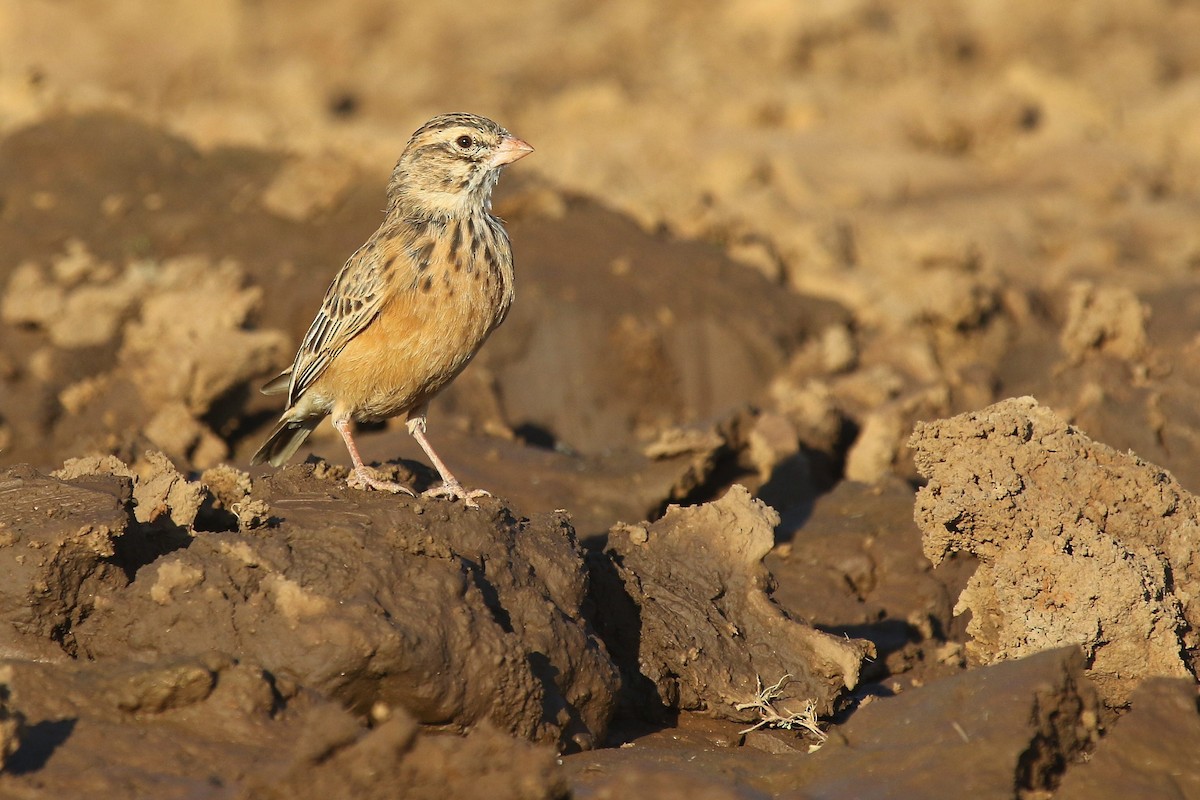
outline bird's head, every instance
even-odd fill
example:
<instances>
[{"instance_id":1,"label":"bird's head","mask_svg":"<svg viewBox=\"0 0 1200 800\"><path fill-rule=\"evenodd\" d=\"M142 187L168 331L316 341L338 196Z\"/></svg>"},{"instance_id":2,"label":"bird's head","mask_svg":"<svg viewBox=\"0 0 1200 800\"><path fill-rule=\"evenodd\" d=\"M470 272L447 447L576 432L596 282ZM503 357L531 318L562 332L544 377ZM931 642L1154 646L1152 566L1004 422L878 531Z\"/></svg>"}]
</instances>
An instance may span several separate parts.
<instances>
[{"instance_id":1,"label":"bird's head","mask_svg":"<svg viewBox=\"0 0 1200 800\"><path fill-rule=\"evenodd\" d=\"M490 208L491 194L502 167L527 155L534 149L491 120L472 114L453 113L435 116L412 135L394 170L388 189L389 211L398 208L407 213L415 211L452 216L468 213L479 207Z\"/></svg>"}]
</instances>

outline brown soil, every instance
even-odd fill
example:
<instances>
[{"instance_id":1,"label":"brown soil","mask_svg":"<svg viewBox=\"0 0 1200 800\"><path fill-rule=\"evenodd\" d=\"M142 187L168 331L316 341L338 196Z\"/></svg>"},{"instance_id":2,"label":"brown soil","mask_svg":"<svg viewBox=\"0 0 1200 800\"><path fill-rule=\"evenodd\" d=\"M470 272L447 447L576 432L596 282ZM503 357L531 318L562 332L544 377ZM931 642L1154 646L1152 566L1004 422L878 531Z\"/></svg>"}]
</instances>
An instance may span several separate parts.
<instances>
[{"instance_id":1,"label":"brown soil","mask_svg":"<svg viewBox=\"0 0 1200 800\"><path fill-rule=\"evenodd\" d=\"M1200 307L1200 48L1200 11L1188 3L787 2L566 4L537 0L491 9L379 3L116 3L89 9L35 0L0 9L0 795L18 797L443 797L485 793L499 798L1200 797L1198 676L1200 665L1200 354L1193 322ZM279 406L255 388L288 362L334 271L378 223L387 171L410 131L433 113L463 109L491 115L538 148L504 175L495 207L507 219L518 262L517 301L507 322L433 409L429 435L465 483L493 491L477 511L441 500L383 496L346 488L345 448L327 425L287 469L244 471ZM362 431L362 453L385 473L424 489L435 477L399 423Z\"/></svg>"}]
</instances>

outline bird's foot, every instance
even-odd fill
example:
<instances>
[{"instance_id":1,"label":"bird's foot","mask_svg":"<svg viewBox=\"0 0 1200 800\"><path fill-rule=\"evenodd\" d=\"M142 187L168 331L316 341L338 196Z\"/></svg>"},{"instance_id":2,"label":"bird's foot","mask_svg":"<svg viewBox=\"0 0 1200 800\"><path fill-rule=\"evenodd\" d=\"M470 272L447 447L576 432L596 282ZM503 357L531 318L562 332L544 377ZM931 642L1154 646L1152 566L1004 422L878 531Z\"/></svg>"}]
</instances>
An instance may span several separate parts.
<instances>
[{"instance_id":1,"label":"bird's foot","mask_svg":"<svg viewBox=\"0 0 1200 800\"><path fill-rule=\"evenodd\" d=\"M416 498L416 493L410 488L397 482L382 480L365 467L359 467L354 470L347 479L347 484L352 488L363 490L371 489L393 493L402 493Z\"/></svg>"},{"instance_id":2,"label":"bird's foot","mask_svg":"<svg viewBox=\"0 0 1200 800\"><path fill-rule=\"evenodd\" d=\"M466 491L458 481L446 481L438 486L429 489L422 493L424 497L455 499L461 498L466 508L480 508L474 498L491 496L490 492L480 489Z\"/></svg>"}]
</instances>

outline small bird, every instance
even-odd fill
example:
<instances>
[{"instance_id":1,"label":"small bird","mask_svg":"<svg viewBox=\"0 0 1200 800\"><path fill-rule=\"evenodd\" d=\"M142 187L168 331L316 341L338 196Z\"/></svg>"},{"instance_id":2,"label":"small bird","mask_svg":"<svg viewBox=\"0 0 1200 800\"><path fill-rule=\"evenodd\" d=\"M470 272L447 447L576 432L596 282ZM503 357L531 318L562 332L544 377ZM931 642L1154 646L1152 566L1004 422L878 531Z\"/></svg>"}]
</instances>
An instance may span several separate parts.
<instances>
[{"instance_id":1,"label":"small bird","mask_svg":"<svg viewBox=\"0 0 1200 800\"><path fill-rule=\"evenodd\" d=\"M489 119L463 112L435 116L413 134L397 163L388 186L385 219L375 233L349 259L334 278L290 368L261 388L266 395L287 392L287 409L251 462L282 466L326 415L342 436L354 465L350 486L416 495L408 486L378 478L363 462L351 434L351 421L377 421L405 414L407 430L423 449L443 481L426 495L461 499L468 507L478 507L475 498L489 493L465 490L434 451L425 434L428 403L466 367L492 332L504 321L513 300L514 271L510 242L501 220L491 214L491 196L502 167L528 155L534 148Z\"/></svg>"}]
</instances>

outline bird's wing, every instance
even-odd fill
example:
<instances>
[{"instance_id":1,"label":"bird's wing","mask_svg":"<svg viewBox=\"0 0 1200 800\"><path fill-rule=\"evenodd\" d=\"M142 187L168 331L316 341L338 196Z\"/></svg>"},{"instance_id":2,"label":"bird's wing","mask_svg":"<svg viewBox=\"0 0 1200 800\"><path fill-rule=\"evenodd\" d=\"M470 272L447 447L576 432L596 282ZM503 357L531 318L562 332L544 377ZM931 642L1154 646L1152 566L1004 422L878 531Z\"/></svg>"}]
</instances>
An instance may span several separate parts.
<instances>
[{"instance_id":1,"label":"bird's wing","mask_svg":"<svg viewBox=\"0 0 1200 800\"><path fill-rule=\"evenodd\" d=\"M382 229L350 258L338 273L326 294L324 300L299 349L292 368L288 405L294 404L323 373L332 361L350 341L368 327L381 311L389 295L397 285L397 278L415 270L412 251L421 251L424 244L412 231ZM399 285L412 284L411 279Z\"/></svg>"}]
</instances>

